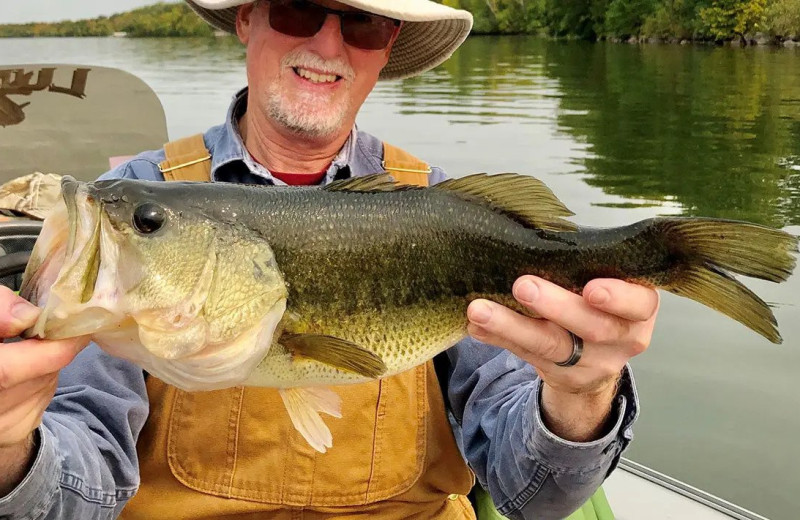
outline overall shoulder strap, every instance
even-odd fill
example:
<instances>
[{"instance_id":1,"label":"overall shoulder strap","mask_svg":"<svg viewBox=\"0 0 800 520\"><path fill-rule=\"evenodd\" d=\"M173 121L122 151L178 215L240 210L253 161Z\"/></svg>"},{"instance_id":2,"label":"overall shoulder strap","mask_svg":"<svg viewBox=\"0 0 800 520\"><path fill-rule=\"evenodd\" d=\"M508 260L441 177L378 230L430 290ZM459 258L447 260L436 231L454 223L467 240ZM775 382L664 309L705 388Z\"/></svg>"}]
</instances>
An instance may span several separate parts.
<instances>
[{"instance_id":1,"label":"overall shoulder strap","mask_svg":"<svg viewBox=\"0 0 800 520\"><path fill-rule=\"evenodd\" d=\"M387 172L392 175L397 183L404 184L427 187L429 183L429 176L431 170L428 164L405 151L401 149L384 142L384 156L382 165Z\"/></svg>"},{"instance_id":2,"label":"overall shoulder strap","mask_svg":"<svg viewBox=\"0 0 800 520\"><path fill-rule=\"evenodd\" d=\"M211 156L204 143L202 133L169 142L164 145L166 159L158 165L166 181L210 181L211 169Z\"/></svg>"}]
</instances>

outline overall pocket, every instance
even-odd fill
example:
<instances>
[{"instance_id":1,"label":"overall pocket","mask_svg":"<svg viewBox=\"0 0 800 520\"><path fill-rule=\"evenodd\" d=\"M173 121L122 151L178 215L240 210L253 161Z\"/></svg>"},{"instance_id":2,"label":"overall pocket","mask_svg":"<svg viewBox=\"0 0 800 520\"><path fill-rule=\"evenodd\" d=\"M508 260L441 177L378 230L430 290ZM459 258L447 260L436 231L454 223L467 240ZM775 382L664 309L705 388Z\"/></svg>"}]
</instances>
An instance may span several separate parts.
<instances>
[{"instance_id":1,"label":"overall pocket","mask_svg":"<svg viewBox=\"0 0 800 520\"><path fill-rule=\"evenodd\" d=\"M412 487L422 473L426 454L427 366L423 365L384 380L333 388L342 399L342 419L322 415L333 436L333 447L324 454L316 452L293 427L277 390L266 388L242 387L210 392L176 392L169 422L167 453L170 469L177 479L191 489L216 496L290 506L336 506L368 504L398 495Z\"/></svg>"}]
</instances>

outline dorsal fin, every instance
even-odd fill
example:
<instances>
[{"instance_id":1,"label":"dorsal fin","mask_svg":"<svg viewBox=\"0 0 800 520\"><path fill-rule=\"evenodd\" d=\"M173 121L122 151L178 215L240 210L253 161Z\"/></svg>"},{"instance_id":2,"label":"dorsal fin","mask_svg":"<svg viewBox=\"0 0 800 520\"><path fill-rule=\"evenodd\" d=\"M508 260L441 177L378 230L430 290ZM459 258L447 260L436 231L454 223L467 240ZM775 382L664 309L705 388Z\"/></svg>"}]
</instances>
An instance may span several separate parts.
<instances>
[{"instance_id":1,"label":"dorsal fin","mask_svg":"<svg viewBox=\"0 0 800 520\"><path fill-rule=\"evenodd\" d=\"M503 213L527 225L550 231L576 231L577 225L561 218L574 215L552 192L544 183L534 177L513 173L491 175L480 173L457 179L447 180L430 187L449 191L471 202L485 205L496 211ZM389 173L381 173L331 182L323 188L328 191L379 192L426 189L407 185L396 184Z\"/></svg>"},{"instance_id":2,"label":"dorsal fin","mask_svg":"<svg viewBox=\"0 0 800 520\"><path fill-rule=\"evenodd\" d=\"M377 192L394 191L403 188L403 186L397 185L390 174L386 173L378 173L365 176L334 181L322 188L327 191L373 192Z\"/></svg>"},{"instance_id":3,"label":"dorsal fin","mask_svg":"<svg viewBox=\"0 0 800 520\"><path fill-rule=\"evenodd\" d=\"M551 231L576 231L577 225L561 218L574 215L552 192L544 183L534 177L513 173L490 175L479 173L456 179L447 180L432 187L434 188L448 190L471 201L481 203L520 221L524 224Z\"/></svg>"}]
</instances>

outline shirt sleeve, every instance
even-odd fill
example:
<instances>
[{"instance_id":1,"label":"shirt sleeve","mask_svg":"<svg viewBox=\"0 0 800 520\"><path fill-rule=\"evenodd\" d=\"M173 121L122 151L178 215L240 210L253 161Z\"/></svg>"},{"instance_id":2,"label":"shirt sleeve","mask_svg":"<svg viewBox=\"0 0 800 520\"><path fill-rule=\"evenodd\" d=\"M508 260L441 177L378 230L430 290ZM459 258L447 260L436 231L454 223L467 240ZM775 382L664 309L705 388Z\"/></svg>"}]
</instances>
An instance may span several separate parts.
<instances>
[{"instance_id":1,"label":"shirt sleeve","mask_svg":"<svg viewBox=\"0 0 800 520\"><path fill-rule=\"evenodd\" d=\"M532 366L507 351L467 338L446 352L450 365L447 390L453 428L461 450L483 487L488 490L499 512L513 519L562 519L578 509L597 489L616 466L620 456L632 439L632 425L638 414L638 401L630 368L625 368L609 421L613 425L605 436L592 442L580 443L564 440L549 431L542 420L540 401L541 381Z\"/></svg>"},{"instance_id":2,"label":"shirt sleeve","mask_svg":"<svg viewBox=\"0 0 800 520\"><path fill-rule=\"evenodd\" d=\"M16 489L0 500L0 518L5 520L106 519L115 518L136 491L139 483L136 441L147 417L148 407L144 376L141 369L128 362L108 355L92 343L79 354L73 362L60 373L58 388L54 398L45 413L38 431L39 447L30 471Z\"/></svg>"}]
</instances>

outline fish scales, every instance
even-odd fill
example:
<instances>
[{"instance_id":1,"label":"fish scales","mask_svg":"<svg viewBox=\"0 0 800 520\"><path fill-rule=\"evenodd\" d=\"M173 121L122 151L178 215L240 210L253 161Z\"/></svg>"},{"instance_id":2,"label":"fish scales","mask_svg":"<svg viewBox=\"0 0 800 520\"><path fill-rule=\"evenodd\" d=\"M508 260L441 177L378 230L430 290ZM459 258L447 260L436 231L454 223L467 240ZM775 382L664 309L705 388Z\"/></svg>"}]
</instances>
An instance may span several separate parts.
<instances>
[{"instance_id":1,"label":"fish scales","mask_svg":"<svg viewBox=\"0 0 800 520\"><path fill-rule=\"evenodd\" d=\"M407 304L420 300L432 300L443 295L467 296L472 293L507 294L513 281L522 274L543 275L573 289L580 288L600 271L631 279L657 275L670 264L648 221L613 229L586 229L576 233L559 233L530 229L510 218L443 192L421 190L381 193L331 192L313 189L256 189L257 197L252 197L252 187L226 186L226 191L218 191L218 200L242 199L253 206L251 211L241 211L243 223L255 230L269 242L286 277L292 300L329 298L326 304L337 306L344 312L356 310L359 306L372 309ZM219 207L217 201L207 198L210 207ZM350 297L340 298L345 291Z\"/></svg>"},{"instance_id":2,"label":"fish scales","mask_svg":"<svg viewBox=\"0 0 800 520\"><path fill-rule=\"evenodd\" d=\"M591 279L600 276L619 277L659 285L669 276L670 256L652 248L661 245L648 220L621 228L557 233L531 229L506 216L443 191L419 190L371 193L326 191L315 189L260 189L226 184L225 189L210 190L201 207L220 208L220 201L242 200L240 222L269 241L288 287L288 312L299 317L287 328L288 332L325 334L346 339L380 356L388 366L387 376L398 373L428 359L465 335L467 304L478 295L505 303L521 311L526 310L507 296L515 279L524 274L537 274L578 292ZM281 347L271 350L249 381L255 384L306 385L326 382L358 382L369 378L309 360L296 363Z\"/></svg>"}]
</instances>

